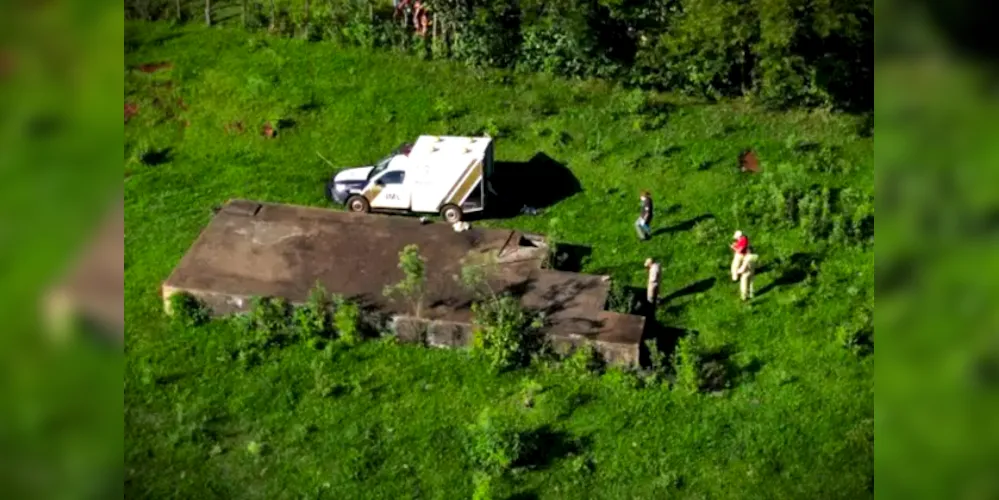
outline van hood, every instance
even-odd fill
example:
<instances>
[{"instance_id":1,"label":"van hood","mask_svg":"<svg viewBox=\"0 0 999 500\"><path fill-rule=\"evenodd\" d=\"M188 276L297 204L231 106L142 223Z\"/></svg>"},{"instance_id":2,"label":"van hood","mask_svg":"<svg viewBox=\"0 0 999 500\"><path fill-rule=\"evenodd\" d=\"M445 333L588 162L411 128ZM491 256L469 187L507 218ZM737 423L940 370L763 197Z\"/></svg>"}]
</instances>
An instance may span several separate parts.
<instances>
[{"instance_id":1,"label":"van hood","mask_svg":"<svg viewBox=\"0 0 999 500\"><path fill-rule=\"evenodd\" d=\"M343 182L360 182L367 181L369 175L374 168L373 166L367 166L363 167L351 168L340 171L335 175L333 180L338 183Z\"/></svg>"}]
</instances>

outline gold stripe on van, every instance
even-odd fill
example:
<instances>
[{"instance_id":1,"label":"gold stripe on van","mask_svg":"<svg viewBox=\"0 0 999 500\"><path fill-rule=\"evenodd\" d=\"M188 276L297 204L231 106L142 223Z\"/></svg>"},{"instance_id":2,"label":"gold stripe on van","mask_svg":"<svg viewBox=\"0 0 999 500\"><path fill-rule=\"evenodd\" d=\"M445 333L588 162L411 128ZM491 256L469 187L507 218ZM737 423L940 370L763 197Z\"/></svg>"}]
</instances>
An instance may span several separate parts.
<instances>
[{"instance_id":1,"label":"gold stripe on van","mask_svg":"<svg viewBox=\"0 0 999 500\"><path fill-rule=\"evenodd\" d=\"M443 199L446 200L450 200L458 189L462 185L461 181L467 177L478 162L478 160L473 160L463 172L461 176L459 176L458 181L452 186L447 194ZM442 206L448 203L448 201L446 201L440 205Z\"/></svg>"},{"instance_id":2,"label":"gold stripe on van","mask_svg":"<svg viewBox=\"0 0 999 500\"><path fill-rule=\"evenodd\" d=\"M472 172L465 180L458 189L456 193L448 200L448 203L459 205L466 197L474 186L478 183L482 176L482 167L480 162L476 161Z\"/></svg>"},{"instance_id":3,"label":"gold stripe on van","mask_svg":"<svg viewBox=\"0 0 999 500\"><path fill-rule=\"evenodd\" d=\"M382 186L375 184L362 192L362 196L367 199L369 203L373 202L378 195L382 190Z\"/></svg>"}]
</instances>

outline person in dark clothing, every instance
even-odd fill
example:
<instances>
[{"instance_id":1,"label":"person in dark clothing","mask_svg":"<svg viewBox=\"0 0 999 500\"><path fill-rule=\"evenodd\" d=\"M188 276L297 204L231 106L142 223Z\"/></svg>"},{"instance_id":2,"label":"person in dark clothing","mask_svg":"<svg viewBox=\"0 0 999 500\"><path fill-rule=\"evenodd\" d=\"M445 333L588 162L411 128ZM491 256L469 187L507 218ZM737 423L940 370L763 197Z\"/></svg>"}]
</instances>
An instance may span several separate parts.
<instances>
[{"instance_id":1,"label":"person in dark clothing","mask_svg":"<svg viewBox=\"0 0 999 500\"><path fill-rule=\"evenodd\" d=\"M647 191L643 191L640 196L641 208L640 215L635 224L636 230L640 239L645 240L649 239L651 236L651 230L650 226L653 218L653 202L650 193Z\"/></svg>"}]
</instances>

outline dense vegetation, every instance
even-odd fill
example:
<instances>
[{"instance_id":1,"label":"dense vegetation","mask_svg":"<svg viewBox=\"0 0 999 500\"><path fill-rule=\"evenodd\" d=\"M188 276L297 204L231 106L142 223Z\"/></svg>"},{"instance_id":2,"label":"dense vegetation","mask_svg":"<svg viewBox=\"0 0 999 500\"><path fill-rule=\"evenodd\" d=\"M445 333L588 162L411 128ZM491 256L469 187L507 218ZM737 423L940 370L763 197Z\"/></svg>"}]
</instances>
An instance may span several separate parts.
<instances>
[{"instance_id":1,"label":"dense vegetation","mask_svg":"<svg viewBox=\"0 0 999 500\"><path fill-rule=\"evenodd\" d=\"M339 498L487 497L610 498L714 497L861 498L873 492L873 123L823 111L768 112L742 102L705 103L589 79L576 81L491 70L476 72L449 62L231 30L132 23L126 27L125 126L126 361L125 365L125 495L141 497ZM660 337L681 341L653 354L647 374L604 369L584 350L565 361L510 362L512 336L495 325L524 325L525 316L500 304L480 321L483 356L395 344L390 337L362 341L357 307L319 293L311 306L294 312L283 302L262 298L248 317L206 322L199 304L180 297L175 306L187 312L174 321L164 318L158 287L209 219L212 207L236 197L323 206L323 183L335 168L368 162L421 133L483 133L498 137L497 160L526 174L563 164L580 185L577 193L539 206L541 213L473 223L536 231L593 249L580 263L582 271L612 274L620 284L642 285L647 255L664 261L663 303L656 314ZM730 232L738 227L750 234L764 261L753 304L743 304L727 275ZM632 227L639 189L650 189L659 206L652 241L638 242ZM747 146L758 151L762 174L738 174L736 159ZM628 307L627 290L617 292L617 307ZM278 129L273 138L261 135L266 123Z\"/></svg>"},{"instance_id":2,"label":"dense vegetation","mask_svg":"<svg viewBox=\"0 0 999 500\"><path fill-rule=\"evenodd\" d=\"M128 0L125 11L133 18L202 21L206 6L212 23L226 22L316 40L324 39L364 47L393 47L430 57L455 59L473 66L490 66L542 72L571 77L602 76L645 88L667 89L712 98L745 94L771 106L804 105L838 107L853 110L869 110L873 103L873 1L805 0L569 0L554 2L539 0L427 0L435 26L422 37L415 35L408 16L395 16L389 0L253 0L195 3L177 0Z\"/></svg>"}]
</instances>

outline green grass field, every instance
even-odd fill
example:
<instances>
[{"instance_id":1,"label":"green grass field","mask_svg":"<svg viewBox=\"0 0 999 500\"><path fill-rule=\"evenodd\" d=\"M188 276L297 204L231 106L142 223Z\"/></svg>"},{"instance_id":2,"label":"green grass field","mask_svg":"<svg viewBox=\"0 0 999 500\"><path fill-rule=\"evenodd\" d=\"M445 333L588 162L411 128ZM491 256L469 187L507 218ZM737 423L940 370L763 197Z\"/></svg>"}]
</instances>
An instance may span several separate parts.
<instances>
[{"instance_id":1,"label":"green grass field","mask_svg":"<svg viewBox=\"0 0 999 500\"><path fill-rule=\"evenodd\" d=\"M706 103L655 95L645 116L635 94L598 81L570 82L539 76L476 72L453 64L216 29L173 28L163 24L127 24L125 65L170 61L174 66L151 74L125 69L125 102L138 104L137 113L125 126L125 495L155 498L466 498L473 494L473 467L465 448L466 428L488 407L540 433L544 449L492 487L496 498L860 498L873 496L874 355L857 355L838 341L837 328L856 329L874 305L874 243L814 234L815 217L833 217L853 197L874 196L873 140L860 119L823 112L765 112L743 102ZM639 287L645 278L642 262L649 255L665 263L659 321L724 354L730 388L690 396L664 386L636 387L618 371L584 376L550 365L495 375L465 352L434 350L377 340L318 352L301 343L269 351L262 365L247 369L232 359L242 331L223 321L185 330L163 317L159 286L211 217L211 208L233 198L325 206L323 184L333 170L318 154L343 167L365 164L420 134L469 134L485 130L498 135L497 161L526 161L541 152L570 168L583 190L536 215L475 223L544 232L559 241L592 247L583 272L606 272ZM737 228L749 233L768 270L757 277L758 298L744 305L728 276L730 234ZM806 222L791 224L759 207L771 202L772 185L840 193ZM632 228L641 189L650 189L657 203L656 237L639 243ZM758 151L764 174L737 175L736 155L749 146ZM344 389L330 398L316 394L317 377L335 380ZM523 387L534 382L544 387L532 408L521 405ZM267 122L284 124L275 140L261 138L260 129Z\"/></svg>"}]
</instances>

